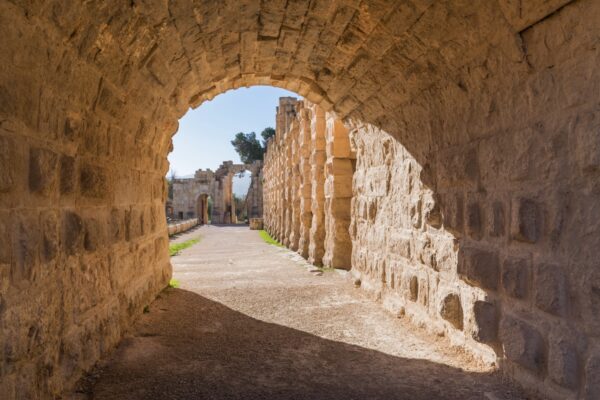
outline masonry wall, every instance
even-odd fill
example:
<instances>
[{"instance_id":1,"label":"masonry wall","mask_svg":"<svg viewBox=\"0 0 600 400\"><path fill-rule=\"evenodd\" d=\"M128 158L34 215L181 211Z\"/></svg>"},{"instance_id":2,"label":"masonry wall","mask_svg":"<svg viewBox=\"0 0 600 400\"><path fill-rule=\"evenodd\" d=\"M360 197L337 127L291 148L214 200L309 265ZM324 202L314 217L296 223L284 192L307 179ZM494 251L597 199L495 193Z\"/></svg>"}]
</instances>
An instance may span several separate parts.
<instances>
[{"instance_id":1,"label":"masonry wall","mask_svg":"<svg viewBox=\"0 0 600 400\"><path fill-rule=\"evenodd\" d=\"M491 56L486 64L472 64L470 71L481 68L482 74L465 73L461 84L433 87L404 111L406 133L431 137L410 151L390 135L372 126L355 124L351 135L358 155L352 214L353 273L394 312L406 313L414 321L451 337L454 342L490 359L495 350L504 372L549 399L598 398L600 322L598 288L599 271L595 253L600 240L599 221L599 124L597 107L582 99L598 98L598 74L592 66L598 59L598 52L590 47L592 37L598 38L598 32L574 39L578 32L588 32L600 14L582 16L575 8L567 8L545 21L524 30L521 37L527 50L527 75L511 69L502 55ZM569 26L570 35L558 33L559 26Z\"/></svg>"},{"instance_id":2,"label":"masonry wall","mask_svg":"<svg viewBox=\"0 0 600 400\"><path fill-rule=\"evenodd\" d=\"M264 219L266 228L278 241L300 254L315 265L335 268L350 269L351 264L352 244L349 234L352 188L355 152L351 149L349 133L341 121L331 113L327 113L318 106L305 100L299 101L289 98L281 98L277 113L276 136L269 141L264 163L263 188L265 203Z\"/></svg>"}]
</instances>

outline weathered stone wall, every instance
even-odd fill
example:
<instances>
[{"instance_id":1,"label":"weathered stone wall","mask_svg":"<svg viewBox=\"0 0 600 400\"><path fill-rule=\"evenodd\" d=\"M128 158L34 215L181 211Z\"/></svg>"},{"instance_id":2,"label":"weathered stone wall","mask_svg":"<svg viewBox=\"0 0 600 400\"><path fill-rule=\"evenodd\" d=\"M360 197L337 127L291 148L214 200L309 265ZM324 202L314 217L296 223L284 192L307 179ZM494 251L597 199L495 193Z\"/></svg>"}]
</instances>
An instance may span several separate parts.
<instances>
[{"instance_id":1,"label":"weathered stone wall","mask_svg":"<svg viewBox=\"0 0 600 400\"><path fill-rule=\"evenodd\" d=\"M456 256L456 271L436 271L425 258L409 288L436 274L447 276L441 283L458 297L420 288L417 298L427 291L433 304L404 308L437 324L468 347L479 346L468 330L474 326L475 293L494 305L477 305L482 315L499 314L490 320L491 332L477 335L501 350L502 370L551 398L600 398L599 278L596 251L600 247L598 109L599 77L598 26L600 3L594 0L460 1L360 0L282 2L189 0L127 2L114 0L85 2L0 0L0 233L4 239L0 245L0 392L11 398L49 398L70 385L117 342L143 308L168 281L170 273L164 212L166 161L178 120L187 110L228 89L266 83L291 89L360 130L391 139L387 147L399 149L389 162L413 162L420 182L410 182L424 198L409 217L422 220L411 228L411 244L431 235L435 262L445 251ZM371 198L360 212L378 222L378 206L409 194L385 187L375 163L384 148L366 153ZM378 258L400 260L391 243L379 243L366 237L363 244ZM406 299L395 284L378 284L384 297ZM459 303L463 310L463 329L432 312L444 303L443 316L455 322ZM275 221L274 230L282 235L283 221ZM275 185L285 184L281 167ZM366 260L363 269L383 266ZM405 209L388 207L401 218ZM453 249L443 249L453 235ZM374 279L364 273L364 286ZM361 229L378 228L365 222ZM285 207L280 196L276 209ZM362 242L359 230L352 236Z\"/></svg>"},{"instance_id":2,"label":"weathered stone wall","mask_svg":"<svg viewBox=\"0 0 600 400\"><path fill-rule=\"evenodd\" d=\"M264 226L275 238L292 250L296 251L315 265L338 268L350 269L351 264L352 244L349 234L353 168L355 155L350 146L349 132L340 120L330 113L325 113L320 107L305 100L301 101L291 98L281 98L276 117L277 124L275 137L270 140L265 154L263 187L265 203Z\"/></svg>"},{"instance_id":3,"label":"weathered stone wall","mask_svg":"<svg viewBox=\"0 0 600 400\"><path fill-rule=\"evenodd\" d=\"M222 224L237 223L233 197L233 177L237 174L246 170L250 170L252 174L252 179L247 196L247 207L254 217L262 217L262 186L259 179L261 174L262 162L257 160L252 164L235 164L231 161L226 161L214 172L209 169L205 171L201 170L196 171L194 178L176 179L173 183L173 207L175 216L179 218L199 218L203 224L208 222L200 215L207 212L207 195L213 200L210 221L214 224Z\"/></svg>"},{"instance_id":4,"label":"weathered stone wall","mask_svg":"<svg viewBox=\"0 0 600 400\"><path fill-rule=\"evenodd\" d=\"M351 269L352 242L349 233L351 218L351 208L355 153L351 149L348 131L342 122L331 113L327 113L326 120L326 152L324 192L325 202L324 206L325 228L325 234L323 264L329 267L344 269Z\"/></svg>"},{"instance_id":5,"label":"weathered stone wall","mask_svg":"<svg viewBox=\"0 0 600 400\"><path fill-rule=\"evenodd\" d=\"M262 161L258 160L252 163L249 167L249 170L251 174L251 181L246 198L247 215L249 220L253 218L263 218L263 192L262 181L263 183Z\"/></svg>"},{"instance_id":6,"label":"weathered stone wall","mask_svg":"<svg viewBox=\"0 0 600 400\"><path fill-rule=\"evenodd\" d=\"M372 126L355 123L352 136L359 156L354 184L353 221L353 271L365 287L380 296L390 309L409 315L415 321L450 336L456 344L463 345L484 356L494 349L506 374L539 391L547 398L598 398L599 321L598 268L594 253L600 238L597 222L600 212L594 204L600 199L598 170L598 108L584 99L598 98L597 72L591 72L599 54L590 45L600 32L593 26L600 16L597 6L592 14L581 16L581 8L569 6L521 32L520 40L526 52L525 74L507 63L507 55L494 54L484 63L474 63L459 75L458 83L431 87L402 111L405 119L404 131L423 143L408 150L402 142ZM567 25L568 34L558 32Z\"/></svg>"},{"instance_id":7,"label":"weathered stone wall","mask_svg":"<svg viewBox=\"0 0 600 400\"><path fill-rule=\"evenodd\" d=\"M196 171L193 178L175 179L173 182L173 199L172 201L174 216L179 219L188 218L198 218L202 221L201 211L199 207L200 196L215 196L218 184L215 178L215 173L209 169L205 171L201 170ZM223 218L219 214L218 218Z\"/></svg>"}]
</instances>

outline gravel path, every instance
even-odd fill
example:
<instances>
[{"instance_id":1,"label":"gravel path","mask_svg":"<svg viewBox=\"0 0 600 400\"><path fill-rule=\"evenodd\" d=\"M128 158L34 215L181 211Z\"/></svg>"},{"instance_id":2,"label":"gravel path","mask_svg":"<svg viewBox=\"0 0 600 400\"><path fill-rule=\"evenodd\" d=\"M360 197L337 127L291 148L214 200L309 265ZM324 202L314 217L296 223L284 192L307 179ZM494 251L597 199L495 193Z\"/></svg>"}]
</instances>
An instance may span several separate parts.
<instances>
[{"instance_id":1,"label":"gravel path","mask_svg":"<svg viewBox=\"0 0 600 400\"><path fill-rule=\"evenodd\" d=\"M180 289L166 289L138 321L131 336L125 339L109 359L104 361L89 380L87 397L100 400L171 399L412 399L482 399L526 399L504 385L497 373L487 370L459 351L450 347L444 338L432 337L388 313L378 304L366 298L340 272L326 271L321 275L309 272L310 266L300 257L289 250L264 243L256 232L244 226L230 227L205 226L177 237L178 241L201 236L200 243L173 257L174 278L180 281Z\"/></svg>"}]
</instances>

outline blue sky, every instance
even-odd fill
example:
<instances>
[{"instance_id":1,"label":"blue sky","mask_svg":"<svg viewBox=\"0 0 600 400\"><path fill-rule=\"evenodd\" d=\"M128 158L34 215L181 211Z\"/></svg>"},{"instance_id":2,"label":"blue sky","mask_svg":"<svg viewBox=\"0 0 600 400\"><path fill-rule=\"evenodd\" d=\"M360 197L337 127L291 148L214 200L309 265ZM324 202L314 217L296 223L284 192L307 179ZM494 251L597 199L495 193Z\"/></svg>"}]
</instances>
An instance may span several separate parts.
<instances>
[{"instance_id":1,"label":"blue sky","mask_svg":"<svg viewBox=\"0 0 600 400\"><path fill-rule=\"evenodd\" d=\"M258 136L265 127L275 127L275 109L278 104L279 97L286 96L301 97L296 94L282 89L266 86L255 86L250 88L243 88L229 91L216 97L212 100L205 102L195 110L190 110L179 122L179 129L173 140L174 147L173 152L169 154L170 170L175 171L178 177L183 177L191 175L199 168L216 170L222 161L231 160L235 163L240 163L240 159L230 143L236 133L255 131Z\"/></svg>"}]
</instances>

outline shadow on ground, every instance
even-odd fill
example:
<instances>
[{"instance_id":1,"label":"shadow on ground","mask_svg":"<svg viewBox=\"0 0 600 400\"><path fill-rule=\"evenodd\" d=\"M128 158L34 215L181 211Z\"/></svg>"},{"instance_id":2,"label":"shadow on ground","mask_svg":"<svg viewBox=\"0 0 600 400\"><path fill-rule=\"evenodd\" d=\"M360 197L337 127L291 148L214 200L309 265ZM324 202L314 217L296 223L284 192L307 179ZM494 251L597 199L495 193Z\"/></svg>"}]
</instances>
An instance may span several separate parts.
<instances>
[{"instance_id":1,"label":"shadow on ground","mask_svg":"<svg viewBox=\"0 0 600 400\"><path fill-rule=\"evenodd\" d=\"M480 388L494 389L495 398L522 398L513 394L504 393L497 376L465 372L461 370L423 360L399 358L353 345L324 339L317 336L283 326L259 321L192 292L179 289L166 289L137 323L132 336L125 339L111 357L87 379L82 392L91 399L302 399L488 399Z\"/></svg>"}]
</instances>

